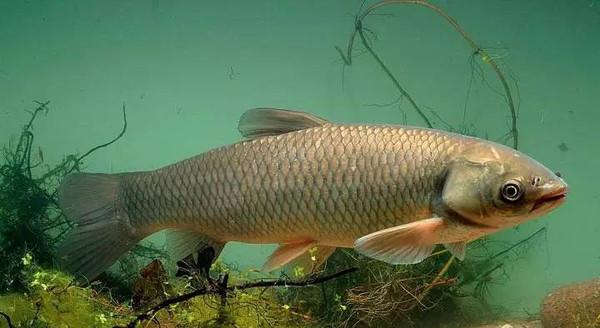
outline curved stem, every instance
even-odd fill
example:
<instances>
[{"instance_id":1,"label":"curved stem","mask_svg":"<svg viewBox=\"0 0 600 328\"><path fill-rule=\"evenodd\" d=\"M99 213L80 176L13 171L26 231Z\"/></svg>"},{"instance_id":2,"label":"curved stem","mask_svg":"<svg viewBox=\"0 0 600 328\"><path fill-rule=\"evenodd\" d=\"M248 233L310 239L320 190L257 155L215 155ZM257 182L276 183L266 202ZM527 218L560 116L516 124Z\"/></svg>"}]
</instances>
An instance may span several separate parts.
<instances>
[{"instance_id":1,"label":"curved stem","mask_svg":"<svg viewBox=\"0 0 600 328\"><path fill-rule=\"evenodd\" d=\"M433 126L431 122L425 114L416 103L412 97L408 93L401 85L389 69L383 62L379 56L375 53L364 35L363 29L360 26L357 30L360 37L365 47L392 81L393 83L402 95L402 96L406 98L421 117L429 128L432 128Z\"/></svg>"},{"instance_id":2,"label":"curved stem","mask_svg":"<svg viewBox=\"0 0 600 328\"><path fill-rule=\"evenodd\" d=\"M118 135L111 140L103 144L94 147L89 150L84 154L80 156L75 159L72 167L66 173L70 173L77 169L80 162L85 158L91 154L98 150L109 146L117 141L122 138L126 131L128 126L126 112L125 103L122 107L123 121L123 125L122 129Z\"/></svg>"}]
</instances>

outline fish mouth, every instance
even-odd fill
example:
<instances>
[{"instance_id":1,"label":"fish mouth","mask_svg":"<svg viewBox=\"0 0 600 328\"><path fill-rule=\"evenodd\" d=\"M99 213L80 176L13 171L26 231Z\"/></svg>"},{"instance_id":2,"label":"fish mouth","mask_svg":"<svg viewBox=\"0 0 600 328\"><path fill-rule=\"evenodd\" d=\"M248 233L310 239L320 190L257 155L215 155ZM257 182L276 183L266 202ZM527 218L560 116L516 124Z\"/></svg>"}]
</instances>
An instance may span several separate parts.
<instances>
[{"instance_id":1,"label":"fish mouth","mask_svg":"<svg viewBox=\"0 0 600 328\"><path fill-rule=\"evenodd\" d=\"M566 200L566 196L568 189L566 186L561 186L549 192L538 199L535 203L531 211L531 212L535 212L544 211L546 212L555 208L562 204Z\"/></svg>"}]
</instances>

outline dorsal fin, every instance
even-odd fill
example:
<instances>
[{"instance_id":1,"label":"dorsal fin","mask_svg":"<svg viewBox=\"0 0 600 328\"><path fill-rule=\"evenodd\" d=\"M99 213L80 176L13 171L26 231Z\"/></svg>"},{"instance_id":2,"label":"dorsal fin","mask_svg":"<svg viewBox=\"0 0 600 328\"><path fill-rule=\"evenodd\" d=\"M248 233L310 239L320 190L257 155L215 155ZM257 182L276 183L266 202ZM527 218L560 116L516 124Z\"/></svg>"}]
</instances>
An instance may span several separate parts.
<instances>
[{"instance_id":1,"label":"dorsal fin","mask_svg":"<svg viewBox=\"0 0 600 328\"><path fill-rule=\"evenodd\" d=\"M252 139L267 136L272 136L324 125L330 122L308 113L304 112L270 108L257 108L246 111L239 120L238 129L243 136Z\"/></svg>"}]
</instances>

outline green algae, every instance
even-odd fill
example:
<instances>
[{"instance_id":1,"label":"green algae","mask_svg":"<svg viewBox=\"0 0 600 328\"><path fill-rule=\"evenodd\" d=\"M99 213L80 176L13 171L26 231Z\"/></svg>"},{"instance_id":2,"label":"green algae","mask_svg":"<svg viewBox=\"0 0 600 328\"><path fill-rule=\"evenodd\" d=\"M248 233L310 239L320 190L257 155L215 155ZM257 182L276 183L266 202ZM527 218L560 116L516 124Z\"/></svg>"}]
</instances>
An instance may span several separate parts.
<instances>
[{"instance_id":1,"label":"green algae","mask_svg":"<svg viewBox=\"0 0 600 328\"><path fill-rule=\"evenodd\" d=\"M99 292L93 288L77 286L74 282L73 277L59 271L42 269L31 262L26 265L24 275L26 279L28 291L8 294L0 296L0 310L10 317L15 327L102 327L125 326L136 313L128 303L122 303L111 298L110 291ZM208 295L195 298L189 301L175 304L164 310L159 312L149 321L138 324L138 327L283 327L297 328L313 326L313 321L307 316L287 305L278 303L274 289L264 290L257 289L230 293L225 307L220 306L221 298L217 295ZM172 285L171 294L165 296L172 296L185 293L193 288L188 280L176 279L165 283ZM234 281L245 281L246 277L242 275L232 275ZM1 328L5 323L0 323Z\"/></svg>"},{"instance_id":2,"label":"green algae","mask_svg":"<svg viewBox=\"0 0 600 328\"><path fill-rule=\"evenodd\" d=\"M108 327L124 321L124 308L110 300L108 296L98 293L93 289L76 286L73 281L73 277L59 271L42 269L36 265L30 264L25 266L23 276L26 277L27 287L27 292L17 292L0 296L0 309L10 317L15 327Z\"/></svg>"}]
</instances>

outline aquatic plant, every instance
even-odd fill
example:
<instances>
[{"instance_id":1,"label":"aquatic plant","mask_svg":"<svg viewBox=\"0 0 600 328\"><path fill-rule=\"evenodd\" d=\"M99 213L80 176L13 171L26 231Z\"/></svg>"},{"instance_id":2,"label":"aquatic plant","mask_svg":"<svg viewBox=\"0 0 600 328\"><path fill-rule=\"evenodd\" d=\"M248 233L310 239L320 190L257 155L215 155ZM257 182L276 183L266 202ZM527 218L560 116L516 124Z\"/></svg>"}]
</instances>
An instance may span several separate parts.
<instances>
[{"instance_id":1,"label":"aquatic plant","mask_svg":"<svg viewBox=\"0 0 600 328\"><path fill-rule=\"evenodd\" d=\"M128 309L115 303L110 298L91 289L77 286L72 277L59 271L43 269L33 263L26 263L23 268L23 281L27 286L27 292L14 292L0 297L0 308L10 320L15 327L58 327L62 326L77 327L104 327L121 322L119 320Z\"/></svg>"},{"instance_id":2,"label":"aquatic plant","mask_svg":"<svg viewBox=\"0 0 600 328\"><path fill-rule=\"evenodd\" d=\"M73 277L60 271L44 269L32 262L30 253L25 255L22 281L27 287L27 292L14 292L0 296L0 323L3 319L10 327L138 327L143 320L142 327L162 327L166 326L187 327L288 327L293 328L312 327L315 322L312 318L296 310L293 306L279 303L273 286L285 286L289 288L319 284L351 272L352 269L340 272L334 275L305 277L301 279L279 279L257 280L250 278L248 272L244 273L219 261L213 267L212 274L221 276L218 280L199 287L190 282L196 278L182 279L169 279L164 270L154 271L160 273L154 281L154 285L158 284L161 295L155 294L144 303L138 304L136 310L131 303L117 300L109 290L96 288L101 283L94 283L90 286L80 286ZM162 267L159 261L153 261L142 273ZM134 290L138 291L149 286L140 287L139 282L144 279L138 275Z\"/></svg>"},{"instance_id":3,"label":"aquatic plant","mask_svg":"<svg viewBox=\"0 0 600 328\"><path fill-rule=\"evenodd\" d=\"M30 262L45 268L55 267L55 247L72 225L71 221L64 216L58 205L57 188L63 177L80 169L84 159L101 149L109 146L123 137L127 129L125 106L123 106L123 125L120 132L110 141L93 147L81 155L77 154L66 155L58 164L51 166L44 162L43 150L34 148L34 124L41 114L48 114L50 101L36 103L36 107L32 110L30 119L24 126L16 142L10 142L4 147L0 169L0 256L5 262L0 268L0 294L15 291L27 291L31 288L25 283L24 268ZM119 260L119 270L104 273L100 283L94 284L95 290L110 290L111 296L123 301L131 298L131 287L145 261L156 259L166 259L166 252L149 243L138 245Z\"/></svg>"},{"instance_id":4,"label":"aquatic plant","mask_svg":"<svg viewBox=\"0 0 600 328\"><path fill-rule=\"evenodd\" d=\"M303 318L309 324L311 320L311 316L293 311L290 305L285 303L275 306L278 312L285 310L285 316L273 316L268 312L273 312L273 304L276 299L276 291L270 287L285 287L286 290L291 288L316 286L354 272L357 268L351 268L324 275L314 274L308 275L295 279L284 277L277 279L250 279L239 271L230 279L231 272L227 266L223 266L221 262L217 262L217 266L213 265L213 275L215 267L220 267L221 272L217 281L205 276L207 282L197 288L189 282L186 286L188 291L163 300L139 314L125 326L129 328L134 328L139 322L153 318L160 310L170 308L186 301L201 297L205 300L218 300L217 312L214 320L214 324L225 324L230 321L234 321L232 314L243 306L261 309L256 315L257 321L280 321L291 315ZM248 292L248 290L256 290L263 289L259 292ZM190 280L199 278L191 276Z\"/></svg>"},{"instance_id":5,"label":"aquatic plant","mask_svg":"<svg viewBox=\"0 0 600 328\"><path fill-rule=\"evenodd\" d=\"M22 130L16 142L10 142L4 147L0 167L0 256L5 262L0 268L0 293L18 290L27 290L28 286L24 283L23 268L30 261L44 267L52 267L55 263L55 247L62 237L71 227L71 223L59 209L56 189L61 179L66 175L79 169L84 159L99 149L109 146L123 136L127 127L125 112L123 107L124 124L120 133L109 142L92 148L82 155L73 154L65 156L57 165L51 167L45 163L42 148L34 149L34 139L33 126L39 116L48 112L50 102L36 102L36 106L31 112L31 117Z\"/></svg>"},{"instance_id":6,"label":"aquatic plant","mask_svg":"<svg viewBox=\"0 0 600 328\"><path fill-rule=\"evenodd\" d=\"M359 269L351 275L342 276L324 285L300 289L278 289L277 294L281 303L290 305L318 322L320 326L335 327L344 326L409 327L435 326L441 319L449 327L460 327L467 323L484 322L502 315L502 309L489 306L487 302L489 285L500 283L506 275L504 271L505 264L514 261L521 256L544 235L546 230L542 228L523 240L496 251L484 240L473 241L469 248L469 257L463 261L457 261L442 247L422 263L406 266L394 266L365 257L351 250L338 250L327 262L323 271L311 274L326 275L343 267L355 267ZM311 273L310 269L295 269L290 270L291 274L302 272Z\"/></svg>"},{"instance_id":7,"label":"aquatic plant","mask_svg":"<svg viewBox=\"0 0 600 328\"><path fill-rule=\"evenodd\" d=\"M362 11L364 0L359 12L356 16L353 29L345 50L338 46L335 47L346 66L352 66L355 53L355 41L358 37L362 45L388 77L400 95L399 99L406 99L428 127L435 127L432 120L425 111L410 94L385 63L380 55L373 49L373 44L368 37L368 33L373 34L371 30L365 27L365 20L380 9L390 6L409 5L414 5L428 9L449 23L450 27L464 40L471 50L471 61L472 72L470 86L476 69L483 80L483 70L475 63L474 58L478 57L493 70L501 85L503 91L502 95L506 101L510 115L510 127L508 132L499 138L503 143L512 140L512 147L517 149L519 142L519 133L517 125L518 113L513 96L513 92L505 74L497 62L496 57L483 47L478 44L458 22L441 8L424 0L386 0L373 3ZM463 126L461 130L467 127Z\"/></svg>"},{"instance_id":8,"label":"aquatic plant","mask_svg":"<svg viewBox=\"0 0 600 328\"><path fill-rule=\"evenodd\" d=\"M43 265L51 265L54 257L55 232L67 225L66 219L58 210L57 202L52 189L55 183L55 177L60 175L65 171L57 169L55 174L44 175L40 178L35 178L32 171L43 162L43 154L40 149L37 153L33 152L34 135L32 131L34 121L40 113L47 113L49 102L37 102L37 106L33 111L30 119L23 129L15 145L10 143L3 151L3 162L0 168L0 257L4 260L4 264L0 267L0 292L5 292L11 290L21 290L25 288L21 274L25 261L34 260Z\"/></svg>"}]
</instances>

